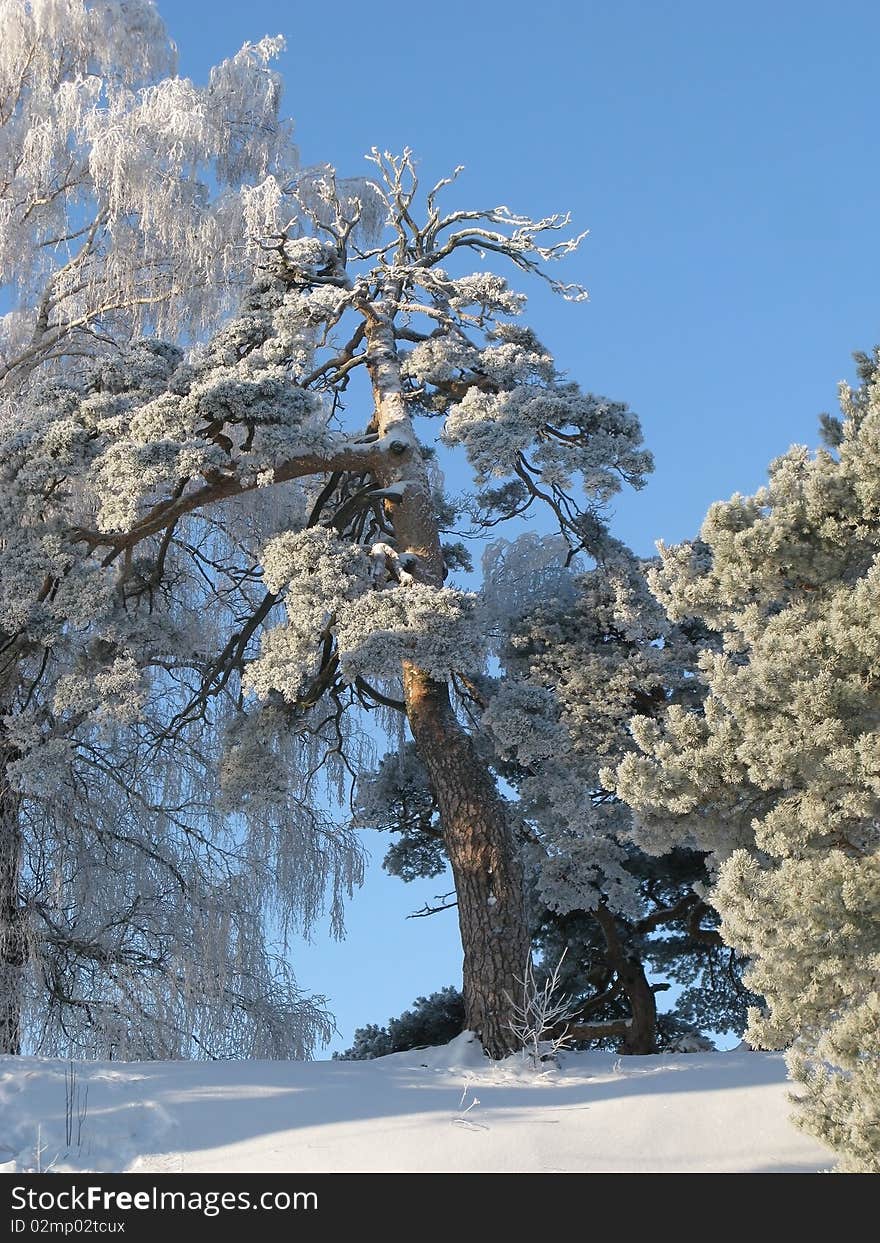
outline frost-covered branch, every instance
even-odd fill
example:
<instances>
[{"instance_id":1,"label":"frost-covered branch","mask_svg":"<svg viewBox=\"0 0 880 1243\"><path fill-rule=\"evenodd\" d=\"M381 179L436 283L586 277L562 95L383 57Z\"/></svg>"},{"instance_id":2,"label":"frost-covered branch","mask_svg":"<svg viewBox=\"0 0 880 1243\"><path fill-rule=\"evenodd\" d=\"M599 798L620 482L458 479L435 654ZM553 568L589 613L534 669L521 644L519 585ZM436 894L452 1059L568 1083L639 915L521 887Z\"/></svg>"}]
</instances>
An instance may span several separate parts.
<instances>
[{"instance_id":1,"label":"frost-covered branch","mask_svg":"<svg viewBox=\"0 0 880 1243\"><path fill-rule=\"evenodd\" d=\"M283 187L297 163L289 125L278 117L279 81L270 64L284 45L277 37L250 44L212 70L205 87L176 76L176 52L153 5L143 0L90 4L69 0L48 7L4 0L0 8L4 36L0 62L0 219L0 272L12 309L0 318L0 391L17 391L34 370L50 360L59 363L146 330L202 329L238 295L255 259L257 239L277 225Z\"/></svg>"}]
</instances>

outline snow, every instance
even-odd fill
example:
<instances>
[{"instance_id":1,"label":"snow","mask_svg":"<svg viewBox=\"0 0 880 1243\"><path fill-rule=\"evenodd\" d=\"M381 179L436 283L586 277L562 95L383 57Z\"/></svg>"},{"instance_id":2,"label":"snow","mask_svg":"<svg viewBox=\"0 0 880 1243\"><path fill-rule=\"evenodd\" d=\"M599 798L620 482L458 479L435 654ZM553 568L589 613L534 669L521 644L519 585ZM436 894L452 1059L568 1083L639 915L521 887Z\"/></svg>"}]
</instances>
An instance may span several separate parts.
<instances>
[{"instance_id":1,"label":"snow","mask_svg":"<svg viewBox=\"0 0 880 1243\"><path fill-rule=\"evenodd\" d=\"M68 1123L70 1063L46 1058L0 1058L0 1173L35 1171L222 1172L818 1172L832 1168L834 1156L791 1124L784 1063L781 1054L734 1051L621 1058L606 1052L562 1053L559 1066L539 1070L516 1058L491 1064L468 1032L446 1046L402 1053L366 1062L283 1062L279 1061L75 1063L74 1106Z\"/></svg>"}]
</instances>

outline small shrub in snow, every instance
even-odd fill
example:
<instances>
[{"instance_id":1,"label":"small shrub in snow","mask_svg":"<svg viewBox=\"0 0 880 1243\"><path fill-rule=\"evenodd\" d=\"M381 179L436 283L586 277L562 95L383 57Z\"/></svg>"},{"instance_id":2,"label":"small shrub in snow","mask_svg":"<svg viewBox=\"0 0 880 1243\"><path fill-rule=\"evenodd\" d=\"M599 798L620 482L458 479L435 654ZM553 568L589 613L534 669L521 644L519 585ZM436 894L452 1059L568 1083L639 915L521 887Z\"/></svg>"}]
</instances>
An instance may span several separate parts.
<instances>
[{"instance_id":1,"label":"small shrub in snow","mask_svg":"<svg viewBox=\"0 0 880 1243\"><path fill-rule=\"evenodd\" d=\"M664 1053L695 1053L715 1051L715 1046L713 1042L698 1032L685 1032L677 1035L662 1047L660 1051Z\"/></svg>"}]
</instances>

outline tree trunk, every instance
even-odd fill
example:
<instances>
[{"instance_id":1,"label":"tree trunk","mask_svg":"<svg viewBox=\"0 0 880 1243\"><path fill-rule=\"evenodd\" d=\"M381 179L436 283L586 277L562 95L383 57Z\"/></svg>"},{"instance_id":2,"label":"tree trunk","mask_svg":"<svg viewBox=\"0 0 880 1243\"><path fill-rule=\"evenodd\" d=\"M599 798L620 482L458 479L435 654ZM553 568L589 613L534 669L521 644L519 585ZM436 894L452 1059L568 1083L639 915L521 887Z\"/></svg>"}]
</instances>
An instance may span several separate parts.
<instances>
[{"instance_id":1,"label":"tree trunk","mask_svg":"<svg viewBox=\"0 0 880 1243\"><path fill-rule=\"evenodd\" d=\"M427 770L439 808L441 826L455 884L463 951L463 988L467 1026L477 1034L491 1057L502 1057L517 1047L510 1025L530 952L520 860L503 805L494 781L453 712L447 685L432 680L425 672L407 662L403 670L407 714L418 752ZM398 554L411 556L410 571L419 581L438 588L444 583L444 565L429 479L405 402L392 318L383 313L381 302L361 306L365 319L370 375L375 405L373 425L388 445L381 481L385 487L406 482L401 497L385 504L394 528Z\"/></svg>"},{"instance_id":2,"label":"tree trunk","mask_svg":"<svg viewBox=\"0 0 880 1243\"><path fill-rule=\"evenodd\" d=\"M26 941L20 905L19 886L21 863L21 840L18 813L18 798L8 785L7 765L14 756L0 742L0 1054L19 1054L21 1049L21 999L26 951Z\"/></svg>"},{"instance_id":3,"label":"tree trunk","mask_svg":"<svg viewBox=\"0 0 880 1243\"><path fill-rule=\"evenodd\" d=\"M632 952L621 937L617 922L611 912L601 903L594 914L602 929L606 943L608 964L617 974L630 1006L631 1016L626 1022L620 1052L632 1055L655 1053L657 1020L656 999L648 981L640 958Z\"/></svg>"},{"instance_id":4,"label":"tree trunk","mask_svg":"<svg viewBox=\"0 0 880 1243\"><path fill-rule=\"evenodd\" d=\"M455 718L446 685L432 681L420 670L408 664L403 680L410 724L421 759L426 766L439 807L445 843L455 883L463 952L463 990L467 1028L477 1033L490 1057L502 1057L516 1048L516 1041L510 1027L513 1002L520 999L530 948L524 905L522 872L516 847L492 778L475 753L471 740Z\"/></svg>"}]
</instances>

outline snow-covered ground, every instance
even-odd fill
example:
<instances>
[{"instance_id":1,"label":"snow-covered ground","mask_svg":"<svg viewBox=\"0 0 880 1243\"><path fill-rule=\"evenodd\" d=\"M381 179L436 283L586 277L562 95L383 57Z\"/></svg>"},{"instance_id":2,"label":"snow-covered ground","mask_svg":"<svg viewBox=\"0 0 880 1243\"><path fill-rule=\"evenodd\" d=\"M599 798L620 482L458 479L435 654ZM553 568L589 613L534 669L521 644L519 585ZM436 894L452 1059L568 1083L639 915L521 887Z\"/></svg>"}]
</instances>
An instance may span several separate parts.
<instances>
[{"instance_id":1,"label":"snow-covered ground","mask_svg":"<svg viewBox=\"0 0 880 1243\"><path fill-rule=\"evenodd\" d=\"M812 1172L831 1169L833 1157L792 1125L782 1056L738 1051L619 1059L610 1053L565 1053L559 1068L541 1073L514 1059L492 1065L467 1033L443 1048L414 1051L367 1062L76 1063L72 1088L69 1063L48 1059L0 1058L0 1172L43 1171L220 1172L446 1171L467 1172L698 1172Z\"/></svg>"}]
</instances>

